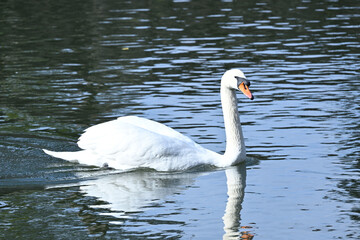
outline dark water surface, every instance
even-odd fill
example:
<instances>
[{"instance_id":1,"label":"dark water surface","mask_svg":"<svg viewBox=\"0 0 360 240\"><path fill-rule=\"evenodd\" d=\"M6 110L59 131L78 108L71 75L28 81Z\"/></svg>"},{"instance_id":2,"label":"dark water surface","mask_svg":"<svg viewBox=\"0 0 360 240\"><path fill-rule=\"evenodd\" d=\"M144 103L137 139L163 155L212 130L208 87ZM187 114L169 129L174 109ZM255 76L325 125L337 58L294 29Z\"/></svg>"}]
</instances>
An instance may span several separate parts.
<instances>
[{"instance_id":1,"label":"dark water surface","mask_svg":"<svg viewBox=\"0 0 360 240\"><path fill-rule=\"evenodd\" d=\"M0 6L0 239L236 239L249 233L256 239L357 239L360 235L359 166L360 152L360 4L359 0L247 1L84 1L27 1L3 0ZM124 173L69 163L46 155L40 149L75 150L77 137L89 126L125 115L136 115L156 120L176 129L212 150L220 152L225 148L223 122L219 96L219 80L223 72L231 68L241 68L251 81L255 100L251 102L239 94L239 107L249 158L248 164L226 169L199 169L183 173L161 173L145 170Z\"/></svg>"}]
</instances>

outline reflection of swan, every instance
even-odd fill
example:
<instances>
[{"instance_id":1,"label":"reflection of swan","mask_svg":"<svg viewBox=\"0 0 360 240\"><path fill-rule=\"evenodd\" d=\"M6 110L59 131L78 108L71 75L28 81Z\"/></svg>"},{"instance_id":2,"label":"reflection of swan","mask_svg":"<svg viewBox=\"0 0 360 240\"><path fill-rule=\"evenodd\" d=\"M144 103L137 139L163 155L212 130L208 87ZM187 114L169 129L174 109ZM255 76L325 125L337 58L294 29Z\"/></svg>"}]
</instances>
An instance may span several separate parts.
<instances>
[{"instance_id":1,"label":"reflection of swan","mask_svg":"<svg viewBox=\"0 0 360 240\"><path fill-rule=\"evenodd\" d=\"M232 168L226 169L227 184L228 192L228 201L227 201L225 213L223 218L225 234L224 233L223 239L229 240L232 239L239 239L240 233L239 234L240 224L240 212L242 207L242 203L244 196L244 192L246 180L246 171L245 164Z\"/></svg>"},{"instance_id":2,"label":"reflection of swan","mask_svg":"<svg viewBox=\"0 0 360 240\"><path fill-rule=\"evenodd\" d=\"M194 180L193 179L201 173L161 173L150 171L136 171L132 172L127 172L99 177L98 179L86 181L80 188L87 195L97 197L98 199L106 202L106 207L110 208L112 212L111 215L118 217L126 217L129 213L142 211L146 208L156 203L160 200L164 200L168 196L173 194L179 191L185 187L192 184Z\"/></svg>"},{"instance_id":3,"label":"reflection of swan","mask_svg":"<svg viewBox=\"0 0 360 240\"><path fill-rule=\"evenodd\" d=\"M132 116L122 117L115 120L96 125L87 129L83 135L79 138L78 144L83 150L76 152L54 152L45 150L46 153L56 157L71 161L77 161L83 164L99 166L107 166L118 169L128 169L140 167L152 168L163 171L181 170L193 167L200 164L210 164L221 167L233 165L244 160L246 155L244 143L237 106L237 100L235 90L240 90L249 98L254 99L249 89L250 82L246 80L245 76L241 70L233 69L228 71L222 76L221 83L221 98L226 134L226 150L224 155L221 155L202 147L189 138L170 128L160 123L142 118Z\"/></svg>"},{"instance_id":4,"label":"reflection of swan","mask_svg":"<svg viewBox=\"0 0 360 240\"><path fill-rule=\"evenodd\" d=\"M192 172L170 173L161 173L153 171L134 171L117 174L102 176L97 179L86 181L81 183L80 189L85 195L95 197L99 200L97 205L93 205L94 208L99 207L103 208L102 213L117 218L112 220L112 223L123 225L123 231L128 228L129 223L134 224L132 221L144 221L144 219L150 218L162 225L171 222L176 225L169 225L168 233L180 228L185 223L190 224L188 217L196 219L192 222L198 222L197 218L202 219L204 212L199 212L198 203L201 207L208 215L214 211L212 203L201 200L199 203L190 201L184 205L183 200L188 198L185 193L179 194L194 185L195 180L200 176L209 174L210 173ZM227 182L227 191L228 197L224 214L223 219L225 233L222 239L239 239L240 233L240 214L244 193L246 173L245 163L240 165L232 167L225 170ZM198 209L188 212L187 208L192 209Z\"/></svg>"}]
</instances>

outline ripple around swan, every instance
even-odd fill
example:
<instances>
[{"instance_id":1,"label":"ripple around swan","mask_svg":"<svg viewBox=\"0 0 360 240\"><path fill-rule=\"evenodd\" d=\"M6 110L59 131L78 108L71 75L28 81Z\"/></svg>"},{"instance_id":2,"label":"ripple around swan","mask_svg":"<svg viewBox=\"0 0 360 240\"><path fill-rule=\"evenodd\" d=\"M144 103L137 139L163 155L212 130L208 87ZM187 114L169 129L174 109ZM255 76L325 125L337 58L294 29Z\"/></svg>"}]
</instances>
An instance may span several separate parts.
<instances>
[{"instance_id":1,"label":"ripple around swan","mask_svg":"<svg viewBox=\"0 0 360 240\"><path fill-rule=\"evenodd\" d=\"M125 115L137 115L156 120L176 129L212 150L223 153L225 146L225 138L219 93L219 78L226 69L240 67L251 81L255 100L251 101L239 95L238 103L249 160L244 202L240 204L242 225L258 238L264 238L270 232L280 238L290 238L328 239L337 238L358 239L359 203L359 95L359 7L354 2L334 1L284 1L280 2L228 1L179 1L146 3L142 1L102 1L30 2L21 0L0 2L0 213L0 238L12 239L24 236L38 238L39 234L67 239L110 238L142 238L146 233L149 238L220 238L224 235L238 237L242 230L239 226L224 230L224 210L228 202L226 181L227 175L224 170L197 169L190 173L157 176L155 172L144 170L123 175L108 169L99 169L66 162L46 156L40 149L75 150L77 137L89 126ZM140 186L149 188L133 204L137 206L131 211L116 206L111 196L113 191L109 185L108 196L94 186L108 183L126 192L122 183L127 178ZM240 218L240 209L236 209L235 214ZM119 200L125 202L126 193Z\"/></svg>"}]
</instances>

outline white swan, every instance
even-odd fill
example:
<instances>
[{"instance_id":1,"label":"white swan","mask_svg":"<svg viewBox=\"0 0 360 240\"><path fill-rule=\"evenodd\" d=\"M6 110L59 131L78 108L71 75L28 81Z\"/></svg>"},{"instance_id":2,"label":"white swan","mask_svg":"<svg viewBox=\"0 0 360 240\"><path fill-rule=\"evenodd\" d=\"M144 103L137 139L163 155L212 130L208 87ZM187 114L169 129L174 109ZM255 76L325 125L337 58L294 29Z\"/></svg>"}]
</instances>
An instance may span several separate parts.
<instances>
[{"instance_id":1,"label":"white swan","mask_svg":"<svg viewBox=\"0 0 360 240\"><path fill-rule=\"evenodd\" d=\"M86 129L79 139L78 145L82 150L75 152L55 152L44 149L45 153L55 157L70 161L76 161L82 164L98 166L107 166L112 168L124 170L142 167L155 169L159 171L174 171L187 169L202 164L210 164L219 167L224 167L237 164L245 159L246 153L237 105L236 90L242 91L248 98L254 99L249 89L250 83L246 78L243 72L237 69L233 69L225 72L221 79L221 100L223 112L226 135L226 150L224 156L204 148L187 137L176 131L160 123L150 120L133 116L118 117L118 119L96 125Z\"/></svg>"}]
</instances>

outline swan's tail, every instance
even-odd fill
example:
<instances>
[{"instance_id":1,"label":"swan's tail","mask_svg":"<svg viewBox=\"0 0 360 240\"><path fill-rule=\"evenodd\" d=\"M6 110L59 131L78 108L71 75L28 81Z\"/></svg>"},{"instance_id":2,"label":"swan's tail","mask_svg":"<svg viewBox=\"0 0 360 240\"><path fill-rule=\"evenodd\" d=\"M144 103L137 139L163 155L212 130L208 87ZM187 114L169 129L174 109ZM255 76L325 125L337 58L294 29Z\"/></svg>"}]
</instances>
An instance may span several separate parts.
<instances>
[{"instance_id":1,"label":"swan's tail","mask_svg":"<svg viewBox=\"0 0 360 240\"><path fill-rule=\"evenodd\" d=\"M49 155L58 158L63 159L69 161L74 161L78 162L83 156L84 152L84 150L75 152L56 152L44 149L43 150L44 152Z\"/></svg>"},{"instance_id":2,"label":"swan's tail","mask_svg":"<svg viewBox=\"0 0 360 240\"><path fill-rule=\"evenodd\" d=\"M107 162L106 160L98 159L96 154L93 153L86 150L82 150L73 152L56 152L44 149L43 150L44 152L49 155L58 158L72 162L76 162L81 164L95 166L102 167L107 166Z\"/></svg>"}]
</instances>

